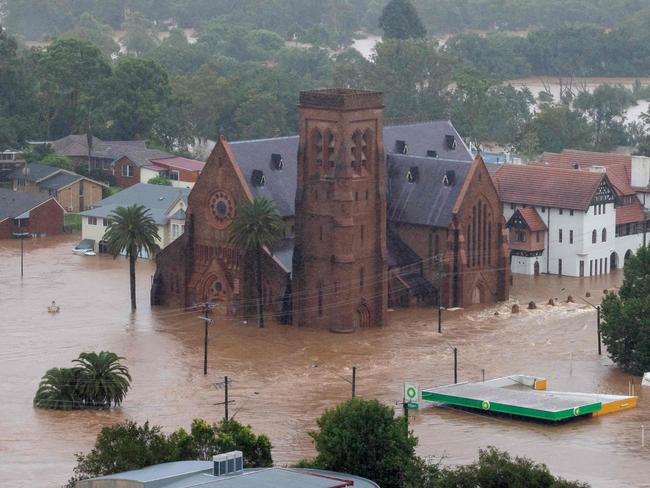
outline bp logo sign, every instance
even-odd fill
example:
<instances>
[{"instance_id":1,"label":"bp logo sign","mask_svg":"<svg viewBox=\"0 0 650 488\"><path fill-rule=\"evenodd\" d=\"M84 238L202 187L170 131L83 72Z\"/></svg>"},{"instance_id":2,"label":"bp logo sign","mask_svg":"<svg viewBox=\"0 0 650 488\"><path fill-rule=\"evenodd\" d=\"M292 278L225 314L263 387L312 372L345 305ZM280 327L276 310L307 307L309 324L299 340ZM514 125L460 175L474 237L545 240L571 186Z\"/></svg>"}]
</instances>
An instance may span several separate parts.
<instances>
[{"instance_id":1,"label":"bp logo sign","mask_svg":"<svg viewBox=\"0 0 650 488\"><path fill-rule=\"evenodd\" d=\"M575 407L573 410L573 415L575 416L579 416L580 414L580 409L579 407Z\"/></svg>"},{"instance_id":2,"label":"bp logo sign","mask_svg":"<svg viewBox=\"0 0 650 488\"><path fill-rule=\"evenodd\" d=\"M489 401L486 400L482 402L482 408L485 410L489 410L491 406Z\"/></svg>"},{"instance_id":3,"label":"bp logo sign","mask_svg":"<svg viewBox=\"0 0 650 488\"><path fill-rule=\"evenodd\" d=\"M418 408L419 402L419 386L415 384L405 383L404 386L404 401L407 405L408 408Z\"/></svg>"}]
</instances>

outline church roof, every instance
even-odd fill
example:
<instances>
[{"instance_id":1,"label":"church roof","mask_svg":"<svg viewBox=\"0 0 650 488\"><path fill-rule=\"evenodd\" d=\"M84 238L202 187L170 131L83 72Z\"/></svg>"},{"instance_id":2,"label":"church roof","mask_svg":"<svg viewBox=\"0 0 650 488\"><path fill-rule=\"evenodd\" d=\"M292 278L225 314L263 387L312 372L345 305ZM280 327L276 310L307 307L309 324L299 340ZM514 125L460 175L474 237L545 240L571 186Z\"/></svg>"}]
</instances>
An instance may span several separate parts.
<instances>
[{"instance_id":1,"label":"church roof","mask_svg":"<svg viewBox=\"0 0 650 488\"><path fill-rule=\"evenodd\" d=\"M266 198L272 200L281 216L288 217L295 215L295 195L297 179L297 156L299 141L298 136L229 142L230 148L255 198ZM403 150L402 141L406 146L406 155L401 154L399 158L419 157L430 162L437 159L432 157L426 157L428 152L434 151L438 158L453 161L464 161L466 166L472 159L472 155L453 126L449 121L433 121L429 122L385 127L383 136L385 152L389 160L398 148ZM253 171L262 171L264 178L264 185L252 185ZM273 155L279 155L282 159L281 170L273 159Z\"/></svg>"},{"instance_id":2,"label":"church roof","mask_svg":"<svg viewBox=\"0 0 650 488\"><path fill-rule=\"evenodd\" d=\"M391 154L388 158L387 183L388 189L388 214L389 220L412 224L447 228L452 221L453 209L462 189L466 177L471 167L471 161L458 161Z\"/></svg>"}]
</instances>

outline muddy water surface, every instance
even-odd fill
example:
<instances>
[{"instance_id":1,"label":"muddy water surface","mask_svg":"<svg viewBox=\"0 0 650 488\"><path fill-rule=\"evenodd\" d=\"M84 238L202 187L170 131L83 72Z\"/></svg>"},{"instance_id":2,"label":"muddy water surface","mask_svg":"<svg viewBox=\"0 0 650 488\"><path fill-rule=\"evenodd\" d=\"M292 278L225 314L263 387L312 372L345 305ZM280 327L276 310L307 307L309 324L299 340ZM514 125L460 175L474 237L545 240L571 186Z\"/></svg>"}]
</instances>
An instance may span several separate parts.
<instances>
[{"instance_id":1,"label":"muddy water surface","mask_svg":"<svg viewBox=\"0 0 650 488\"><path fill-rule=\"evenodd\" d=\"M400 399L404 380L418 381L424 388L453 382L452 345L459 348L459 380L480 380L484 370L487 378L522 372L548 377L551 389L627 394L631 381L640 397L639 409L556 426L488 417L445 408L423 408L410 421L420 441L418 452L453 464L472 462L481 446L492 445L545 463L564 477L584 480L597 487L650 486L650 446L641 449L640 425L650 426L650 390L640 391L640 379L620 373L605 357L596 355L595 311L586 303L543 305L552 296L565 301L567 293L584 297L588 289L596 302L604 289L620 283L620 274L581 281L568 278L515 276L512 296L523 304L535 299L541 308L511 316L509 306L445 313L443 336L436 334L435 310L419 308L389 312L389 326L342 335L270 324L266 329L217 316L209 335L209 376L203 376L203 328L196 312L149 308L148 293L153 266L147 261L138 262L138 311L132 315L129 309L127 262L123 259L75 256L69 251L76 241L66 238L26 242L25 277L20 281L18 244L10 241L0 242L0 486L7 487L59 487L71 476L75 452L89 450L100 427L127 419L153 422L169 430L188 425L195 416L217 421L223 414L223 392L212 385L227 375L233 379L231 414L272 438L276 463L289 463L314 453L307 434L322 410L349 397L351 366L358 366L357 394L393 404ZM41 375L52 366L66 366L82 351L109 349L125 357L135 381L122 407L109 412L56 412L33 409L31 402ZM47 314L47 305L55 299L62 309L58 315Z\"/></svg>"}]
</instances>

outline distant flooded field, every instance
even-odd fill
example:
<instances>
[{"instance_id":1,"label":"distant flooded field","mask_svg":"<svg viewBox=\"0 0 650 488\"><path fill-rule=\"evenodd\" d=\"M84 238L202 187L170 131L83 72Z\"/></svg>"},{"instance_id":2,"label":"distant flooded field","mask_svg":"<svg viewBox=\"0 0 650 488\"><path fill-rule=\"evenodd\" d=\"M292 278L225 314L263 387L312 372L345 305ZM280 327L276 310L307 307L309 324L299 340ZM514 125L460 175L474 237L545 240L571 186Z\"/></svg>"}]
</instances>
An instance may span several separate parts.
<instances>
[{"instance_id":1,"label":"distant flooded field","mask_svg":"<svg viewBox=\"0 0 650 488\"><path fill-rule=\"evenodd\" d=\"M588 279L515 276L512 297L523 305L521 313L513 316L508 305L444 313L443 335L436 334L436 310L427 307L390 311L388 326L345 335L272 324L265 329L217 315L210 331L208 376L202 375L203 329L197 313L171 309L149 309L148 297L153 265L147 261L138 261L138 311L132 315L129 310L128 265L124 258L76 256L69 251L76 242L68 237L25 242L25 278L20 281L18 241L0 241L0 372L0 476L3 488L62 486L72 473L75 452L90 450L101 427L129 419L162 425L167 431L188 425L195 416L217 421L223 416L223 392L212 385L227 375L233 380L231 415L272 437L275 463L284 464L315 454L307 433L323 409L349 398L351 366L357 366L357 395L366 398L377 398L391 406L401 401L403 381L416 381L424 388L453 382L452 346L459 349L459 381L480 381L484 370L487 379L520 372L548 377L549 389L627 394L631 381L641 397L637 410L557 425L494 418L446 408L426 407L415 413L410 423L419 439L418 453L454 464L473 462L480 447L492 445L548 464L552 471L567 478L584 480L597 487L649 486L650 446L641 449L640 426L650 424L650 391L640 391L640 378L623 374L604 357L597 356L595 311L583 303L565 304L567 293L583 297L588 290L597 301L605 289L620 284L621 274ZM134 382L122 407L111 411L59 412L33 409L32 400L41 376L48 368L66 366L82 351L111 350L126 357ZM60 314L47 314L47 306L54 299L61 308ZM529 300L537 301L538 310L525 310ZM561 299L557 306L544 305L550 297Z\"/></svg>"}]
</instances>

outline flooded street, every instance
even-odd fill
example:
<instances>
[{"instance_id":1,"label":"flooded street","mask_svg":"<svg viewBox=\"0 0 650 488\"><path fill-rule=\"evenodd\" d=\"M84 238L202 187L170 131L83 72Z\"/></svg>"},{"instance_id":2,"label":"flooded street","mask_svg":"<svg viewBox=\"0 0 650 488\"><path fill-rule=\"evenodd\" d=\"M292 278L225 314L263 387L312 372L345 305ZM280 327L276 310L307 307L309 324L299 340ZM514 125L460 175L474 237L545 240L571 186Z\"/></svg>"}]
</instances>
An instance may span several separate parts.
<instances>
[{"instance_id":1,"label":"flooded street","mask_svg":"<svg viewBox=\"0 0 650 488\"><path fill-rule=\"evenodd\" d=\"M623 273L591 279L515 276L512 298L520 300L522 313L511 316L508 303L488 309L444 313L443 335L436 334L436 310L419 308L390 311L388 326L347 335L276 325L262 329L217 315L210 331L208 376L203 376L203 327L197 312L150 308L148 302L153 263L138 261L138 312L130 314L127 261L104 256L86 257L69 252L78 239L69 237L25 242L25 278L20 280L19 242L0 241L0 398L0 477L3 487L61 487L73 473L74 453L89 450L102 426L129 419L162 425L168 431L188 425L195 416L217 421L223 416L223 392L212 385L227 375L233 380L231 415L272 437L276 464L290 463L314 453L308 434L323 409L350 397L351 366L357 366L357 394L392 404L401 400L403 381L417 381L423 388L453 383L452 345L459 350L459 381L478 381L485 370L486 379L520 372L547 377L550 389L627 394L630 380L640 397L638 408L620 413L553 425L484 416L451 409L426 407L415 413L410 424L419 438L418 453L456 464L474 461L479 448L490 445L546 463L555 474L592 483L594 487L650 486L650 445L641 448L641 424L650 427L650 388L640 392L640 378L624 375L604 356L597 355L595 310L583 303L565 304L567 294L584 297L587 290L597 302L605 288L619 285ZM134 381L122 407L112 411L60 412L33 409L32 399L42 375L51 367L66 367L81 351L110 350L126 358ZM59 314L47 314L47 306L53 299L62 307ZM563 300L556 306L544 305L551 296ZM536 300L539 310L524 309L529 300Z\"/></svg>"}]
</instances>

